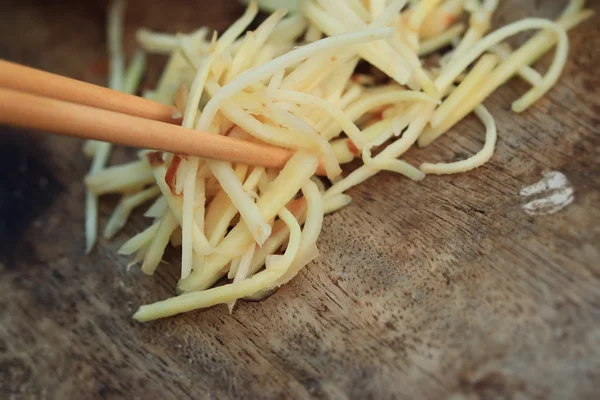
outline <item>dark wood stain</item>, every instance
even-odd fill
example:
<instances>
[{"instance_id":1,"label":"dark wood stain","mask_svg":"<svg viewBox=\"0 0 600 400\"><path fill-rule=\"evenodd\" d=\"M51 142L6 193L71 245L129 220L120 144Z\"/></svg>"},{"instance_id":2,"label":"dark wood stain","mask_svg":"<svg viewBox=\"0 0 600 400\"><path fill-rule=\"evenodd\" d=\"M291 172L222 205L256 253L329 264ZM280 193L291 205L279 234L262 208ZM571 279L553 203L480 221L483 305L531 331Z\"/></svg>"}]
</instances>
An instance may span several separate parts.
<instances>
[{"instance_id":1,"label":"dark wood stain","mask_svg":"<svg viewBox=\"0 0 600 400\"><path fill-rule=\"evenodd\" d=\"M35 225L39 225L40 221L36 220L53 202L56 196L63 190L63 186L54 176L47 162L48 156L39 143L39 136L23 131L0 127L0 168L3 172L3 176L0 182L0 262L4 262L8 268L16 267L15 260L25 258L33 250L31 246L24 238L25 232L29 229L35 229Z\"/></svg>"},{"instance_id":2,"label":"dark wood stain","mask_svg":"<svg viewBox=\"0 0 600 400\"><path fill-rule=\"evenodd\" d=\"M0 214L0 398L117 399L223 398L434 399L532 398L537 399L596 398L600 371L600 213L599 114L598 77L600 22L597 16L569 34L571 41L569 64L559 83L549 94L521 116L510 113L510 103L528 88L516 78L485 102L498 121L499 139L492 162L461 176L429 177L419 184L386 172L351 190L353 204L326 219L319 245L322 255L289 284L261 302L240 302L231 317L223 306L141 325L130 319L137 306L173 295L177 269L164 264L152 279L135 268L125 269L130 260L116 255L116 249L129 237L149 224L139 213L114 241L100 240L92 255L84 255L83 224L84 176L90 163L81 153L81 141L5 129L0 130ZM11 35L0 35L0 57L103 85L105 1L5 0L0 18L0 26ZM169 0L130 0L125 33L128 55L135 49L134 31L141 26L168 31L190 31L203 24L222 30L242 11L237 2ZM528 217L520 210L519 188L537 181L545 168L564 172L575 187L575 203L554 216ZM408 162L455 160L481 147L484 132L475 118L470 118L426 149L411 149L405 158ZM497 22L507 22L528 15L555 16L565 1L509 0L502 2ZM152 55L144 83L152 86L166 60ZM118 199L108 196L101 200L101 227ZM117 149L113 163L135 157L131 149ZM177 251L167 251L166 260L179 263ZM588 4L600 13L600 3L589 0ZM17 167L24 161L28 168L24 173ZM48 179L45 188L40 188L40 178ZM10 196L21 189L21 198Z\"/></svg>"}]
</instances>

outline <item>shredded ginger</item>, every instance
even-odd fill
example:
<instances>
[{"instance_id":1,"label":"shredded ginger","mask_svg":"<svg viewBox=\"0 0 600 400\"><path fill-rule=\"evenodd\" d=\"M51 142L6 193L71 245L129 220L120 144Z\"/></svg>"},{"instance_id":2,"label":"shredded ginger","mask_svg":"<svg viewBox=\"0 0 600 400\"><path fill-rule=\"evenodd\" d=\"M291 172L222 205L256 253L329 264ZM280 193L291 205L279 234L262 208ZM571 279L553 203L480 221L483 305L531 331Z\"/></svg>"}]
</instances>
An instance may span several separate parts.
<instances>
[{"instance_id":1,"label":"shredded ginger","mask_svg":"<svg viewBox=\"0 0 600 400\"><path fill-rule=\"evenodd\" d=\"M130 267L140 262L142 272L151 275L159 268L175 268L161 261L167 245L182 249L178 296L140 307L133 318L144 322L225 303L231 312L238 299L259 299L291 280L319 254L317 246L324 216L350 205L351 197L344 192L383 170L396 172L418 182L428 175L465 173L482 165L492 157L497 139L496 121L482 102L506 81L518 76L533 87L512 104L515 112L523 112L552 88L566 65L569 47L566 32L592 15L581 0L572 0L556 21L529 17L492 31L492 18L499 3L495 0L363 0L247 1L246 12L221 35L204 26L188 34L169 34L140 29L136 37L140 46L127 67L121 45L126 1L116 0L109 6L108 37L110 64L110 87L135 94L144 72L144 53L167 54L169 59L156 88L142 94L150 99L176 106L183 118L183 126L214 134L284 147L296 152L282 170L145 150L139 152L138 159L125 165L106 167L111 144L88 141L83 150L94 162L87 178L86 233L88 251L96 240L98 196L112 192L123 196L103 232L108 239L124 227L133 210L152 200L144 215L151 220L148 227L123 244L118 253L134 257ZM472 112L482 123L485 132L483 148L468 159L414 166L400 158L416 144L423 147L438 139ZM555 48L551 65L544 74L532 69L538 58ZM536 34L514 50L505 40L527 30ZM361 158L363 165L343 178L341 165ZM258 7L271 13L254 31L247 30L258 15ZM320 160L327 171L327 179L314 175ZM422 62L433 53L435 62ZM358 64L369 66L357 71Z\"/></svg>"}]
</instances>

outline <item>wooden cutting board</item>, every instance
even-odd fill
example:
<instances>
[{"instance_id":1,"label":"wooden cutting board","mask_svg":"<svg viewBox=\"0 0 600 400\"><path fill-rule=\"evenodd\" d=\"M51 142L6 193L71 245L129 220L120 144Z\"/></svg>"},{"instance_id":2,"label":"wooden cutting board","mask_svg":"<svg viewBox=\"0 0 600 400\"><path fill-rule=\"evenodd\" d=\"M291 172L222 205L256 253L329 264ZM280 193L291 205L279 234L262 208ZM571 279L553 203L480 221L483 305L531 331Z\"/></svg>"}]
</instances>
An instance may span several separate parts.
<instances>
[{"instance_id":1,"label":"wooden cutting board","mask_svg":"<svg viewBox=\"0 0 600 400\"><path fill-rule=\"evenodd\" d=\"M261 303L240 303L232 316L224 306L145 324L135 323L130 317L139 305L172 296L177 268L165 264L154 278L144 276L137 268L125 269L129 259L115 255L125 239L149 224L139 213L114 241L100 241L91 255L84 255L83 222L84 187L81 182L90 162L80 153L80 141L3 128L0 137L0 164L3 170L0 185L0 398L90 399L95 398L161 399L180 398L449 398L596 398L600 380L600 140L600 20L596 17L571 32L570 58L562 78L550 94L521 116L510 113L510 105L528 86L516 79L485 102L498 121L499 141L492 161L465 175L430 177L419 183L386 172L351 190L352 205L326 219L319 243L322 255L289 284ZM63 1L5 0L0 15L0 57L97 83L105 83L104 17L105 1ZM170 31L189 31L203 24L222 30L242 11L235 2L130 0L126 29L128 54L135 48L134 31L141 26ZM520 189L541 180L545 170L563 173L574 189L574 202L553 215L528 215L522 205L533 199L520 196ZM483 128L471 118L429 148L409 151L408 162L455 160L477 151L483 144ZM565 2L505 0L496 22L503 23L528 15L555 17ZM118 200L114 196L101 198L101 228ZM153 56L145 85L153 84L165 59ZM118 149L112 163L133 159L133 150ZM175 251L167 253L166 262L179 262ZM590 6L600 13L600 2L589 0Z\"/></svg>"}]
</instances>

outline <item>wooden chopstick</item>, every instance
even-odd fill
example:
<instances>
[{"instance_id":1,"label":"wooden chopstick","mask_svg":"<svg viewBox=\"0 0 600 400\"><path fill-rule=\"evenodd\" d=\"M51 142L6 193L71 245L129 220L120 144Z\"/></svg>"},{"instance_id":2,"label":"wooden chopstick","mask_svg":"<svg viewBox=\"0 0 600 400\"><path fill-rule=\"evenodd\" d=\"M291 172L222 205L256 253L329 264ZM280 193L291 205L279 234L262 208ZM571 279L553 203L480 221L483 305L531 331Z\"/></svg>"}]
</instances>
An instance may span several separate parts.
<instances>
[{"instance_id":1,"label":"wooden chopstick","mask_svg":"<svg viewBox=\"0 0 600 400\"><path fill-rule=\"evenodd\" d=\"M105 141L130 146L168 151L175 153L276 168L282 168L292 155L292 151L281 148L198 131L167 123L88 106L16 91L0 88L0 124L7 124L20 127L52 132L75 137ZM321 175L326 174L321 164L316 172Z\"/></svg>"},{"instance_id":2,"label":"wooden chopstick","mask_svg":"<svg viewBox=\"0 0 600 400\"><path fill-rule=\"evenodd\" d=\"M159 121L180 124L182 119L174 117L176 109L172 107L140 97L120 92L96 85L2 60L0 60L0 87L13 90L71 102Z\"/></svg>"},{"instance_id":3,"label":"wooden chopstick","mask_svg":"<svg viewBox=\"0 0 600 400\"><path fill-rule=\"evenodd\" d=\"M206 158L278 168L282 168L293 153L286 149L178 127L181 121L176 108L136 96L6 61L0 59L0 123L51 132L75 137L105 141L130 146L160 150ZM316 174L325 175L322 161Z\"/></svg>"}]
</instances>

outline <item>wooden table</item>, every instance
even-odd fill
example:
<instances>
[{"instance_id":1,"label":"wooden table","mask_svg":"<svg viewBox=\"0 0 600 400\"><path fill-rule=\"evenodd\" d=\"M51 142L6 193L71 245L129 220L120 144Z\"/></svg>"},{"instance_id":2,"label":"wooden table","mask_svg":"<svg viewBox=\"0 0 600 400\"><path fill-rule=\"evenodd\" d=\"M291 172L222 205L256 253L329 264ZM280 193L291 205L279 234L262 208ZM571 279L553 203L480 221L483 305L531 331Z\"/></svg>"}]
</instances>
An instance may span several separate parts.
<instances>
[{"instance_id":1,"label":"wooden table","mask_svg":"<svg viewBox=\"0 0 600 400\"><path fill-rule=\"evenodd\" d=\"M516 79L485 102L498 121L499 141L492 161L476 171L456 176L429 177L420 184L386 172L350 191L353 205L326 219L319 245L323 255L286 286L262 303L241 303L231 316L224 306L145 324L135 323L130 316L139 305L172 296L176 269L163 266L155 279L144 276L137 268L125 269L129 259L117 256L115 251L124 240L149 223L140 215L113 241L100 241L91 255L84 255L83 222L84 189L82 179L90 162L80 153L80 141L3 128L0 137L0 163L3 171L0 202L0 398L90 399L95 398L161 399L178 398L448 398L595 398L600 390L600 142L600 20L596 17L571 33L570 59L559 85L530 110L518 116L510 112L509 104L528 88ZM101 84L105 81L104 1L65 1L5 0L0 15L0 57ZM134 30L141 25L164 30L190 30L204 23L221 30L241 11L234 1L203 7L208 1L130 0L126 32L128 53L134 51ZM554 215L530 216L523 211L519 189L540 180L543 170L563 172L574 187L574 203ZM483 145L483 128L471 118L426 150L410 150L408 161L451 160L473 153ZM527 15L557 16L563 1L503 1L498 23ZM164 59L153 56L145 85L154 82ZM101 227L118 200L108 196L101 201ZM134 151L117 150L113 163L133 158ZM600 2L590 0L591 6L600 12ZM165 259L178 262L176 251Z\"/></svg>"}]
</instances>

